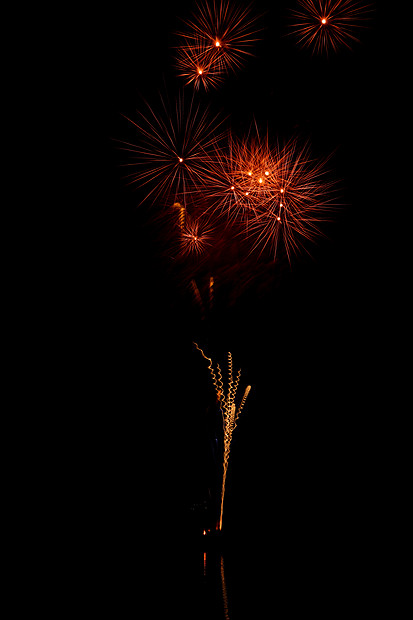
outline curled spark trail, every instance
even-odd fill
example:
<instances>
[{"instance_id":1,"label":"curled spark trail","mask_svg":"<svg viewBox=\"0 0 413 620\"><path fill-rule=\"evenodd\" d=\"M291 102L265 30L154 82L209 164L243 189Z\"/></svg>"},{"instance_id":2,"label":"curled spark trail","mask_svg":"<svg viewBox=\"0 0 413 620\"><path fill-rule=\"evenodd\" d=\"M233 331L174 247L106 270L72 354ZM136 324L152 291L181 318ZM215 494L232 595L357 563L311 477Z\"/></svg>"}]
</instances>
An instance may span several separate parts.
<instances>
[{"instance_id":1,"label":"curled spark trail","mask_svg":"<svg viewBox=\"0 0 413 620\"><path fill-rule=\"evenodd\" d=\"M237 408L235 400L242 370L239 369L234 379L232 360L232 355L228 351L228 381L227 390L225 391L221 368L217 362L216 371L214 371L212 359L206 356L200 347L194 342L196 348L209 363L208 367L216 393L217 399L220 405L220 410L222 415L224 439L223 471L222 482L220 512L218 529L222 530L224 502L227 474L233 433L237 425L238 419L251 389L250 384L246 387L240 403Z\"/></svg>"}]
</instances>

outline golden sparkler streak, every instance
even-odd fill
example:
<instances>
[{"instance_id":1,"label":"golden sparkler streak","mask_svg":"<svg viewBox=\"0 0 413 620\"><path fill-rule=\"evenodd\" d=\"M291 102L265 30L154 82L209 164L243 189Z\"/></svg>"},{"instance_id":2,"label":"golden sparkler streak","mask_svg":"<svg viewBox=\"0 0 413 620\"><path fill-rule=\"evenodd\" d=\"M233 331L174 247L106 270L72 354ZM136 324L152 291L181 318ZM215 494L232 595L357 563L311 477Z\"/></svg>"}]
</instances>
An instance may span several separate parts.
<instances>
[{"instance_id":1,"label":"golden sparkler streak","mask_svg":"<svg viewBox=\"0 0 413 620\"><path fill-rule=\"evenodd\" d=\"M219 530L222 530L224 500L229 459L233 433L236 427L239 416L245 404L245 402L251 389L250 385L247 386L237 409L235 400L241 374L241 368L237 371L235 382L233 376L232 355L228 351L228 385L227 394L225 395L221 369L217 362L215 373L212 359L206 356L200 347L194 342L195 347L209 363L208 367L220 406L223 422L224 444L223 467L223 471L219 525Z\"/></svg>"}]
</instances>

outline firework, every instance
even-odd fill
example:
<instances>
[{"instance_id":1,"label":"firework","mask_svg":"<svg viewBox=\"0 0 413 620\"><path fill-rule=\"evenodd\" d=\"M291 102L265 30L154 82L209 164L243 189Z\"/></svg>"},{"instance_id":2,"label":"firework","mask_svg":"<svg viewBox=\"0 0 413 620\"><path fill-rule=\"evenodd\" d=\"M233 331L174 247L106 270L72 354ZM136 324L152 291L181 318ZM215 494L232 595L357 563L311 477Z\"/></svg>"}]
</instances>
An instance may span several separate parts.
<instances>
[{"instance_id":1,"label":"firework","mask_svg":"<svg viewBox=\"0 0 413 620\"><path fill-rule=\"evenodd\" d=\"M205 0L198 3L196 11L191 18L185 22L186 30L178 35L180 39L180 44L177 49L176 62L180 75L185 78L187 84L192 83L197 87L202 84L206 89L210 86L217 86L225 75L242 67L247 57L252 55L251 47L257 40L257 17L252 15L250 6L246 7L235 6L228 0Z\"/></svg>"},{"instance_id":2,"label":"firework","mask_svg":"<svg viewBox=\"0 0 413 620\"><path fill-rule=\"evenodd\" d=\"M292 31L296 36L301 46L310 48L315 52L327 52L331 50L335 51L344 46L350 49L353 42L358 42L357 32L364 24L371 6L354 0L298 0L301 9L292 11L293 20Z\"/></svg>"},{"instance_id":3,"label":"firework","mask_svg":"<svg viewBox=\"0 0 413 620\"><path fill-rule=\"evenodd\" d=\"M125 176L129 183L145 188L147 192L145 199L171 207L176 202L185 209L188 196L198 191L203 179L205 161L208 157L208 153L218 138L215 132L220 124L217 117L209 117L208 109L201 110L192 97L188 103L182 95L178 95L173 103L162 97L159 112L146 103L147 113L138 112L138 120L127 119L135 128L138 138L137 144L121 142L121 149L128 153L128 162L124 164L131 171Z\"/></svg>"},{"instance_id":4,"label":"firework","mask_svg":"<svg viewBox=\"0 0 413 620\"><path fill-rule=\"evenodd\" d=\"M334 183L328 180L325 166L327 159L317 161L311 158L308 143L300 148L297 139L292 139L283 147L271 143L268 133L260 135L257 125L244 139L237 138L230 131L218 133L221 124L216 117L210 119L207 109L201 110L192 97L188 106L182 97L177 97L174 108L175 114L170 114L162 98L162 114L158 114L150 107L148 116L141 115L139 124L131 120L139 135L139 144L122 143L122 148L129 152L131 161L126 165L133 170L128 176L130 182L148 189L147 198L175 211L179 227L174 227L179 257L184 258L210 258L213 245L215 258L239 237L249 246L249 255L265 252L276 259L281 241L290 262L292 254L296 253L321 232L320 224L327 219L327 211L332 208Z\"/></svg>"},{"instance_id":5,"label":"firework","mask_svg":"<svg viewBox=\"0 0 413 620\"><path fill-rule=\"evenodd\" d=\"M259 249L261 253L266 248L270 251L275 259L281 237L289 262L293 253L297 253L303 247L305 241L313 241L321 232L320 224L328 219L327 213L335 206L333 198L336 182L328 179L326 165L328 158L318 161L311 157L308 143L299 148L297 139L293 139L277 152L275 166L271 173L266 200L257 208L255 220L251 224L248 232L253 250Z\"/></svg>"},{"instance_id":6,"label":"firework","mask_svg":"<svg viewBox=\"0 0 413 620\"><path fill-rule=\"evenodd\" d=\"M206 167L208 188L212 208L223 214L229 222L241 222L245 228L251 219L256 218L258 210L264 208L267 202L273 196L273 187L277 172L277 152L269 146L268 134L264 139L250 135L241 140L228 133L225 146L215 145L214 156Z\"/></svg>"},{"instance_id":7,"label":"firework","mask_svg":"<svg viewBox=\"0 0 413 620\"><path fill-rule=\"evenodd\" d=\"M236 225L236 234L244 237L250 246L250 254L266 251L275 259L281 239L289 260L303 245L304 240L312 240L320 233L320 225L327 217L327 213L333 206L333 191L335 183L327 178L326 162L328 158L318 162L311 157L308 143L300 148L297 139L292 139L285 146L271 145L268 134L260 136L257 128L255 134L250 133L243 141L228 134L225 147L215 145L214 154L206 167L208 171L205 178L212 212L221 214L230 225Z\"/></svg>"},{"instance_id":8,"label":"firework","mask_svg":"<svg viewBox=\"0 0 413 620\"><path fill-rule=\"evenodd\" d=\"M219 524L218 529L222 530L223 513L226 482L232 437L240 414L244 406L251 388L250 384L246 388L237 409L235 400L241 374L241 370L238 371L234 380L232 361L232 355L228 351L228 381L227 392L225 393L221 369L218 363L214 371L212 359L207 357L195 342L195 346L209 363L208 369L210 370L212 380L220 407L223 422L224 442L223 472Z\"/></svg>"},{"instance_id":9,"label":"firework","mask_svg":"<svg viewBox=\"0 0 413 620\"><path fill-rule=\"evenodd\" d=\"M205 252L208 247L211 247L213 238L212 236L213 228L199 219L189 219L186 223L182 230L181 243L181 253L183 257L190 256L200 257Z\"/></svg>"}]
</instances>

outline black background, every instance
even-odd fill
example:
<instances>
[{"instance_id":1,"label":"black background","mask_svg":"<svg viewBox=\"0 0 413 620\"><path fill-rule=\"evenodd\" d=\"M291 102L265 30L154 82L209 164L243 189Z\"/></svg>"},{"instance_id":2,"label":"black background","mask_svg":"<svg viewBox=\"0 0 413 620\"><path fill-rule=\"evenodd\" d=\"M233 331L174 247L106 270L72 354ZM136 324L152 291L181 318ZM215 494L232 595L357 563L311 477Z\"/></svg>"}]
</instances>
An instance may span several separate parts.
<instances>
[{"instance_id":1,"label":"black background","mask_svg":"<svg viewBox=\"0 0 413 620\"><path fill-rule=\"evenodd\" d=\"M93 394L87 416L87 448L90 462L86 495L97 510L91 529L110 531L110 543L120 549L149 540L168 541L185 536L191 504L204 499L209 462L206 409L214 400L206 363L191 343L198 338L210 357L225 364L227 350L232 352L235 368L242 367L242 381L253 386L234 438L226 508L226 527L244 538L263 537L267 540L321 541L324 545L374 539L391 502L392 484L390 471L395 459L394 436L388 432L393 400L386 383L390 334L388 319L390 269L388 259L388 198L391 188L385 173L383 146L390 134L389 97L384 86L387 73L386 12L378 6L355 48L323 57L298 48L288 33L288 2L267 3L257 2L258 12L265 11L265 27L254 57L219 89L198 98L228 115L242 134L255 119L283 139L295 133L310 139L314 152L321 156L334 152L329 166L340 181L342 206L325 229L327 237L310 248L312 257L302 256L289 268L271 272L261 295L246 295L232 308L222 308L217 318L205 327L186 297L181 295L161 258L162 241L152 220L153 207L139 206L140 192L126 185L116 140L135 140L133 129L121 114L133 118L144 97L155 102L164 82L171 91L181 86L173 66L172 52L181 18L189 17L190 2L139 5L127 2L101 6L91 24L93 45L89 59L96 99L90 123L99 135L93 147L96 181L91 201L92 229L87 240L81 292L84 382Z\"/></svg>"}]
</instances>

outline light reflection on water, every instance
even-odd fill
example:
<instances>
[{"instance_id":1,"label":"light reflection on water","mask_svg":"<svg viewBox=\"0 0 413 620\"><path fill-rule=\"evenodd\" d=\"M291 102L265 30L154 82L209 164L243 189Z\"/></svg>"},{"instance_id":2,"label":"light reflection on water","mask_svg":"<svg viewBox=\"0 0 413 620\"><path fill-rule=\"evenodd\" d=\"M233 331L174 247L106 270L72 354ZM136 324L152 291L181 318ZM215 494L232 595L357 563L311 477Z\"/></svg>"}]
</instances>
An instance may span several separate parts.
<instances>
[{"instance_id":1,"label":"light reflection on water","mask_svg":"<svg viewBox=\"0 0 413 620\"><path fill-rule=\"evenodd\" d=\"M223 617L226 620L231 620L230 609L230 603L225 574L224 559L223 553L208 551L204 551L202 555L203 583L205 587L204 592L208 600L203 601L207 603L204 612L211 602L214 608L214 614L220 612L220 616L214 615L215 618Z\"/></svg>"}]
</instances>

